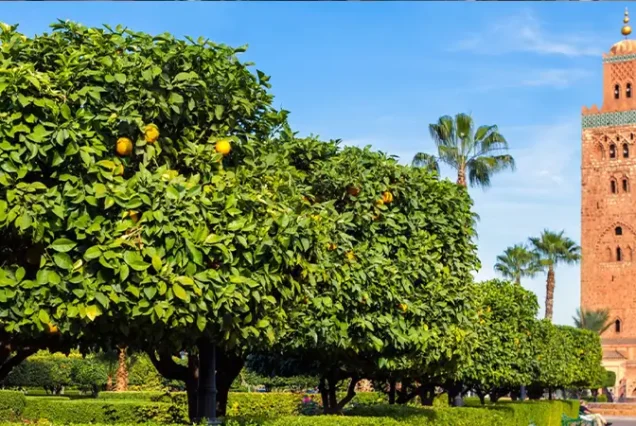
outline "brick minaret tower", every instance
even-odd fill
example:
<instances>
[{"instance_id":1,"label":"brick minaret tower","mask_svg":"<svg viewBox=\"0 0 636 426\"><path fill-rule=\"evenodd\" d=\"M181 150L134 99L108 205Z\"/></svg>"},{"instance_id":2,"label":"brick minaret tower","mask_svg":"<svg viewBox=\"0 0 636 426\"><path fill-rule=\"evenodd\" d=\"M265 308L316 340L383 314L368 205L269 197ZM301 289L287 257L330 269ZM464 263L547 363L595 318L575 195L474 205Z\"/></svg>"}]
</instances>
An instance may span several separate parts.
<instances>
[{"instance_id":1,"label":"brick minaret tower","mask_svg":"<svg viewBox=\"0 0 636 426\"><path fill-rule=\"evenodd\" d=\"M609 53L603 55L603 102L601 107L582 108L582 177L581 242L582 250L581 273L581 305L585 310L609 309L611 325L602 335L604 365L617 373L617 382L614 392L617 398L623 394L626 398L636 397L636 143L636 40L626 39L631 32L628 13L626 9L622 33L625 39L613 45Z\"/></svg>"}]
</instances>

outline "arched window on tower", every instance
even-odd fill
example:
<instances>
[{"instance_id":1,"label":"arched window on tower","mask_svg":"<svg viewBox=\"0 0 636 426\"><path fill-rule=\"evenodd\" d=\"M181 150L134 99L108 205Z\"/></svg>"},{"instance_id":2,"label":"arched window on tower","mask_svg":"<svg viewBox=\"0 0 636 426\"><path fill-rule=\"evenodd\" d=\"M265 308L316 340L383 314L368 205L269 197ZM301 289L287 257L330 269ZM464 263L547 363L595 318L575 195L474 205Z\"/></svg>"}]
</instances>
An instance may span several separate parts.
<instances>
[{"instance_id":1,"label":"arched window on tower","mask_svg":"<svg viewBox=\"0 0 636 426\"><path fill-rule=\"evenodd\" d=\"M615 159L616 157L616 146L613 144L611 144L609 148L609 155L610 159Z\"/></svg>"},{"instance_id":2,"label":"arched window on tower","mask_svg":"<svg viewBox=\"0 0 636 426\"><path fill-rule=\"evenodd\" d=\"M620 97L620 85L618 84L616 84L614 88L614 97L615 99L619 99Z\"/></svg>"},{"instance_id":3,"label":"arched window on tower","mask_svg":"<svg viewBox=\"0 0 636 426\"><path fill-rule=\"evenodd\" d=\"M616 333L620 333L622 328L622 325L620 320L618 319L616 319L614 323L614 328Z\"/></svg>"},{"instance_id":4,"label":"arched window on tower","mask_svg":"<svg viewBox=\"0 0 636 426\"><path fill-rule=\"evenodd\" d=\"M622 252L620 247L617 247L616 250L616 261L622 261Z\"/></svg>"},{"instance_id":5,"label":"arched window on tower","mask_svg":"<svg viewBox=\"0 0 636 426\"><path fill-rule=\"evenodd\" d=\"M631 98L631 83L627 83L626 88L626 96L627 98Z\"/></svg>"},{"instance_id":6,"label":"arched window on tower","mask_svg":"<svg viewBox=\"0 0 636 426\"><path fill-rule=\"evenodd\" d=\"M629 182L627 178L628 177L623 177L622 180L622 188L623 192L629 192Z\"/></svg>"},{"instance_id":7,"label":"arched window on tower","mask_svg":"<svg viewBox=\"0 0 636 426\"><path fill-rule=\"evenodd\" d=\"M622 227L618 226L615 229L615 235L620 236L622 235Z\"/></svg>"},{"instance_id":8,"label":"arched window on tower","mask_svg":"<svg viewBox=\"0 0 636 426\"><path fill-rule=\"evenodd\" d=\"M613 194L617 193L617 187L616 180L612 179L610 182L610 189Z\"/></svg>"},{"instance_id":9,"label":"arched window on tower","mask_svg":"<svg viewBox=\"0 0 636 426\"><path fill-rule=\"evenodd\" d=\"M629 147L627 143L624 143L623 146L623 158L629 158Z\"/></svg>"}]
</instances>

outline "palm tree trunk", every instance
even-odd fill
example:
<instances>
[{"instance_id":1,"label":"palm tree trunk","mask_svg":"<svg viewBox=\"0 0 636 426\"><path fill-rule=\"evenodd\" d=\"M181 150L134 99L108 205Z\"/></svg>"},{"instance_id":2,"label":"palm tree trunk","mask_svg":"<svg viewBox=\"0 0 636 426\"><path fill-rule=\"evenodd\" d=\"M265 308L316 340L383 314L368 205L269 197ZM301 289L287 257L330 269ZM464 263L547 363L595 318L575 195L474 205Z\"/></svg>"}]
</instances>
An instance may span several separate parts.
<instances>
[{"instance_id":1,"label":"palm tree trunk","mask_svg":"<svg viewBox=\"0 0 636 426\"><path fill-rule=\"evenodd\" d=\"M458 171L457 180L457 184L462 186L465 187L467 186L466 179L465 167L463 166L459 166Z\"/></svg>"},{"instance_id":2,"label":"palm tree trunk","mask_svg":"<svg viewBox=\"0 0 636 426\"><path fill-rule=\"evenodd\" d=\"M115 391L126 391L128 387L128 373L127 368L126 349L126 347L119 348L119 353L118 368L116 374L116 380Z\"/></svg>"},{"instance_id":3,"label":"palm tree trunk","mask_svg":"<svg viewBox=\"0 0 636 426\"><path fill-rule=\"evenodd\" d=\"M551 264L548 269L546 287L545 318L552 321L553 315L554 294L555 286L555 276L554 269Z\"/></svg>"}]
</instances>

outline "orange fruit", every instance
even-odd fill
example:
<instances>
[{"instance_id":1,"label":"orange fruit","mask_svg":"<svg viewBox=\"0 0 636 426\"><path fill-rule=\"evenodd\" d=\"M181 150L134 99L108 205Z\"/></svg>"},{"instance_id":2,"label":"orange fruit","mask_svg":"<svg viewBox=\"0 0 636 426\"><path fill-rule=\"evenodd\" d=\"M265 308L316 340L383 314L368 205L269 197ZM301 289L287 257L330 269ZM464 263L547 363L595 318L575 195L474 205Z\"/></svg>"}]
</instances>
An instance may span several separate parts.
<instances>
[{"instance_id":1,"label":"orange fruit","mask_svg":"<svg viewBox=\"0 0 636 426\"><path fill-rule=\"evenodd\" d=\"M133 149L133 145L132 141L128 138L124 137L122 137L117 140L116 147L116 152L121 156L128 156L132 154Z\"/></svg>"},{"instance_id":2,"label":"orange fruit","mask_svg":"<svg viewBox=\"0 0 636 426\"><path fill-rule=\"evenodd\" d=\"M225 139L218 141L215 146L215 150L219 153L223 155L227 155L231 152L231 148L230 141L226 139Z\"/></svg>"},{"instance_id":3,"label":"orange fruit","mask_svg":"<svg viewBox=\"0 0 636 426\"><path fill-rule=\"evenodd\" d=\"M58 333L59 332L59 328L56 325L52 324L48 324L48 332L52 334Z\"/></svg>"},{"instance_id":4,"label":"orange fruit","mask_svg":"<svg viewBox=\"0 0 636 426\"><path fill-rule=\"evenodd\" d=\"M332 251L336 249L337 247L338 246L334 243L330 243L328 246L328 250Z\"/></svg>"},{"instance_id":5,"label":"orange fruit","mask_svg":"<svg viewBox=\"0 0 636 426\"><path fill-rule=\"evenodd\" d=\"M160 134L158 128L155 124L148 124L145 128L144 133L145 139L148 144L154 144L158 139Z\"/></svg>"},{"instance_id":6,"label":"orange fruit","mask_svg":"<svg viewBox=\"0 0 636 426\"><path fill-rule=\"evenodd\" d=\"M392 202L393 200L393 194L387 191L382 194L383 199L382 197L383 202L387 204Z\"/></svg>"}]
</instances>

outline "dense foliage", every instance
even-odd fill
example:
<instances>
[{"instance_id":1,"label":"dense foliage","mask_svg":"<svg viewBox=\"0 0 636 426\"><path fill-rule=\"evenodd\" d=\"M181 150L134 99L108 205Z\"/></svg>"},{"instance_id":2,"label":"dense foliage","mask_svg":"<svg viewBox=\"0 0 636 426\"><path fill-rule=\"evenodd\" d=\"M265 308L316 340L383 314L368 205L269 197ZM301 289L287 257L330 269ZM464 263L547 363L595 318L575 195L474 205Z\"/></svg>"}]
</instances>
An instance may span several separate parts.
<instances>
[{"instance_id":1,"label":"dense foliage","mask_svg":"<svg viewBox=\"0 0 636 426\"><path fill-rule=\"evenodd\" d=\"M589 333L532 321L537 301L519 286L497 281L474 285L471 275L478 269L472 203L466 189L422 169L404 166L383 153L297 136L286 122L287 112L274 110L267 76L236 58L243 51L201 39L178 40L168 34L152 36L119 27L96 29L60 21L50 33L27 39L14 26L0 25L0 257L0 378L9 386L42 386L55 393L71 382L96 395L114 369L99 358L39 357L13 368L41 348L113 351L120 346L148 356L131 363L130 383L138 388L163 389L176 381L185 383L186 400L148 403L36 400L25 411L37 419L47 412L58 413L62 421L86 421L74 416L86 410L94 422L175 421L208 417L213 353L217 361L220 414L237 412L228 393L250 353L250 367L265 379L301 374L317 380L325 413L339 412L355 398L355 385L362 377L387 384L390 403L395 402L398 381L403 404L417 395L430 404L441 386L451 397L472 389L495 395L527 382L536 390L566 386L584 387L599 381L600 342ZM474 139L492 148L505 143L494 127L477 129ZM480 178L479 163L470 172ZM346 393L337 393L346 379ZM247 405L258 397L244 396Z\"/></svg>"}]
</instances>

